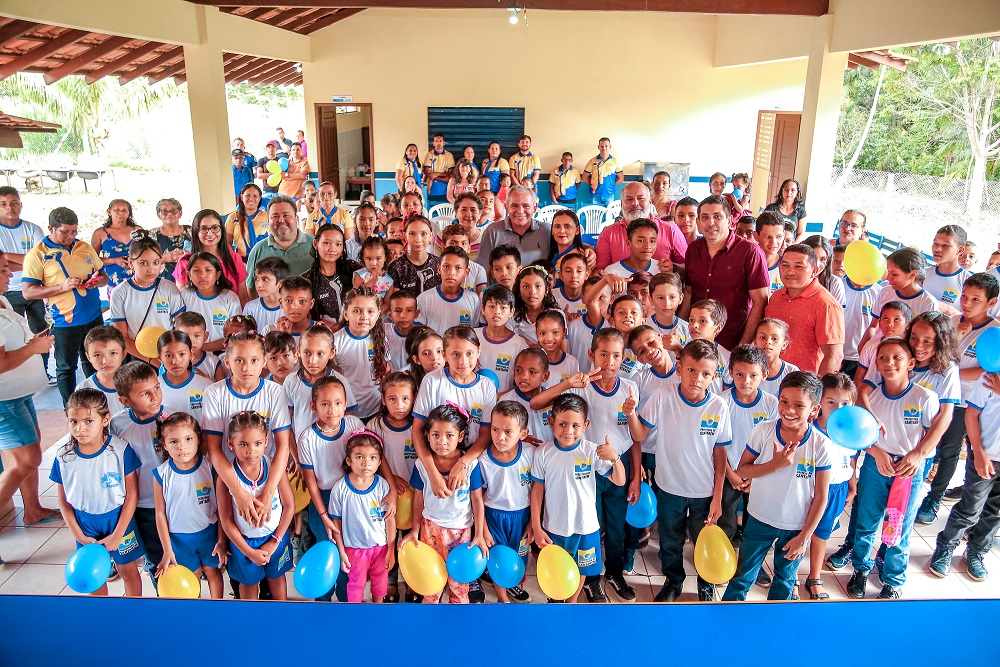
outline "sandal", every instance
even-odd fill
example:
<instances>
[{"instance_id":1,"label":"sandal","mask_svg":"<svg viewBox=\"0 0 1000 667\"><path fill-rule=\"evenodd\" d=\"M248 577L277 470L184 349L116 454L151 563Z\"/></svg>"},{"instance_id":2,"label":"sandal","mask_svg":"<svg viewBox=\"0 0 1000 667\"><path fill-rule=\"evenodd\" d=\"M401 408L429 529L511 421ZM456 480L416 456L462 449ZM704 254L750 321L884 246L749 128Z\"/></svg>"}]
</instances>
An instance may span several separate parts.
<instances>
[{"instance_id":1,"label":"sandal","mask_svg":"<svg viewBox=\"0 0 1000 667\"><path fill-rule=\"evenodd\" d=\"M827 592L815 593L812 587L819 586L825 586L822 579L808 579L806 582L806 587L809 593L810 600L823 600L830 599L830 596Z\"/></svg>"},{"instance_id":2,"label":"sandal","mask_svg":"<svg viewBox=\"0 0 1000 667\"><path fill-rule=\"evenodd\" d=\"M398 592L394 593L391 593L383 597L383 603L398 603L400 598Z\"/></svg>"}]
</instances>

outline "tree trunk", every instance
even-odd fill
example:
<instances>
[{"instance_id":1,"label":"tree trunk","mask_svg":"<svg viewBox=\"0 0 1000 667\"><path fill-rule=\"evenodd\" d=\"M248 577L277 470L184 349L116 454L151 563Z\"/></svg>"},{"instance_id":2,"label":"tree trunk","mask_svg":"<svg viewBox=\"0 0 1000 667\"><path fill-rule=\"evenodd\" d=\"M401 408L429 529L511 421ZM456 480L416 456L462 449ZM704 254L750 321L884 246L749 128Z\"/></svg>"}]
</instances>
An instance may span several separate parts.
<instances>
[{"instance_id":1,"label":"tree trunk","mask_svg":"<svg viewBox=\"0 0 1000 667\"><path fill-rule=\"evenodd\" d=\"M982 202L985 186L987 160L982 156L980 151L974 148L973 163L971 178L969 182L969 192L967 202L966 213L972 222L976 222L980 219Z\"/></svg>"},{"instance_id":2,"label":"tree trunk","mask_svg":"<svg viewBox=\"0 0 1000 667\"><path fill-rule=\"evenodd\" d=\"M879 76L870 111L857 146L848 163L843 170L834 188L842 188L857 162L863 149L866 140L874 120L879 100L880 93L885 74L886 68L883 64L879 66Z\"/></svg>"}]
</instances>

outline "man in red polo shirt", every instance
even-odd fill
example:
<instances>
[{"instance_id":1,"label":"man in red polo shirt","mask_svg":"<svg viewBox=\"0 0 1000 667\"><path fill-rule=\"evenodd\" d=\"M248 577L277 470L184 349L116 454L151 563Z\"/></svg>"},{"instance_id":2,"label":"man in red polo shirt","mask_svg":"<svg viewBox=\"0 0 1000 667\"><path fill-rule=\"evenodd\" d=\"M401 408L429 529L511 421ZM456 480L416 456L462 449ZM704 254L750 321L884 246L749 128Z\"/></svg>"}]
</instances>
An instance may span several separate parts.
<instances>
[{"instance_id":1,"label":"man in red polo shirt","mask_svg":"<svg viewBox=\"0 0 1000 667\"><path fill-rule=\"evenodd\" d=\"M820 285L816 277L819 271L816 254L811 247L801 244L794 244L786 249L780 261L779 272L784 286L771 296L765 311L766 317L782 320L788 324L790 344L781 357L803 370L811 371L821 375L839 370L843 357L843 346L845 338L843 306L825 289Z\"/></svg>"},{"instance_id":2,"label":"man in red polo shirt","mask_svg":"<svg viewBox=\"0 0 1000 667\"><path fill-rule=\"evenodd\" d=\"M622 218L602 230L598 239L596 248L597 258L596 268L601 270L629 256L627 229L629 223L640 218L650 218L657 224L658 230L656 251L652 258L660 261L659 266L660 272L675 270L682 272L687 243L679 229L670 222L659 220L652 204L648 187L643 182L630 182L622 189Z\"/></svg>"},{"instance_id":3,"label":"man in red polo shirt","mask_svg":"<svg viewBox=\"0 0 1000 667\"><path fill-rule=\"evenodd\" d=\"M760 247L738 236L731 228L731 210L727 200L719 196L709 196L698 205L697 227L702 236L689 245L685 256L686 278L685 298L680 310L681 317L686 320L692 304L703 299L713 299L721 303L727 310L727 323L715 340L728 350L741 343L752 342L756 325L763 316L770 285L765 257Z\"/></svg>"}]
</instances>

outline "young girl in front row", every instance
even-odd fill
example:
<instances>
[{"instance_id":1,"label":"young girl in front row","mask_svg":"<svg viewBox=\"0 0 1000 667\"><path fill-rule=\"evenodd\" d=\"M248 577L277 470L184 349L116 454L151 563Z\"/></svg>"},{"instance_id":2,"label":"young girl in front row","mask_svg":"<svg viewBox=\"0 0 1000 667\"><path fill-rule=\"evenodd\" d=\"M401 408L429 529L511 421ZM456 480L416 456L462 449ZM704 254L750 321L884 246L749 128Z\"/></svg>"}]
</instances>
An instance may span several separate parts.
<instances>
[{"instance_id":1,"label":"young girl in front row","mask_svg":"<svg viewBox=\"0 0 1000 667\"><path fill-rule=\"evenodd\" d=\"M797 366L781 359L780 355L786 350L790 342L788 331L788 325L784 321L771 318L764 318L757 324L753 345L764 351L767 358L768 364L760 388L767 393L778 396L780 385L785 376L794 371L799 370Z\"/></svg>"},{"instance_id":2,"label":"young girl in front row","mask_svg":"<svg viewBox=\"0 0 1000 667\"><path fill-rule=\"evenodd\" d=\"M232 463L225 463L234 482L227 483L220 473L218 491L218 510L223 527L233 546L228 568L230 578L239 584L240 599L257 599L260 581L266 577L271 595L274 600L286 600L287 594L284 574L293 567L288 531L294 512L294 497L287 477L282 466L272 465L265 453L268 446L268 420L257 412L243 411L235 414L228 425L227 450L235 457ZM243 517L236 499L237 488L243 493L257 496L262 487L265 492L262 496L270 512L265 521L249 522ZM269 492L268 485L271 468L279 470L277 488Z\"/></svg>"},{"instance_id":3,"label":"young girl in front row","mask_svg":"<svg viewBox=\"0 0 1000 667\"><path fill-rule=\"evenodd\" d=\"M214 475L210 460L204 454L202 432L197 420L189 414L176 412L157 424L157 448L165 461L153 471L157 530L165 552L157 570L158 578L172 565L182 565L199 577L204 574L208 584L211 597L217 599L223 598L223 579L219 569L227 560L228 540L218 521L216 495L213 485Z\"/></svg>"},{"instance_id":4,"label":"young girl in front row","mask_svg":"<svg viewBox=\"0 0 1000 667\"><path fill-rule=\"evenodd\" d=\"M333 335L338 361L349 383L354 387L357 400L357 414L366 421L377 413L381 402L379 386L390 370L387 338L380 309L380 299L372 288L361 286L344 294L342 318L346 325Z\"/></svg>"},{"instance_id":5,"label":"young girl in front row","mask_svg":"<svg viewBox=\"0 0 1000 667\"><path fill-rule=\"evenodd\" d=\"M195 372L191 362L191 338L181 331L171 330L162 334L157 342L158 356L161 368L160 382L162 391L162 404L167 413L184 412L192 416L201 424L203 417L203 399L205 391L214 382Z\"/></svg>"},{"instance_id":6,"label":"young girl in front row","mask_svg":"<svg viewBox=\"0 0 1000 667\"><path fill-rule=\"evenodd\" d=\"M133 517L139 496L138 473L142 463L129 444L109 433L110 416L104 394L96 389L86 388L75 391L68 399L66 410L70 432L55 445L57 452L49 478L59 486L59 506L64 520L76 541L77 547L96 542L106 547L124 583L126 596L137 597L142 596L142 586L136 562L146 555ZM93 594L107 596L107 586L103 585Z\"/></svg>"},{"instance_id":7,"label":"young girl in front row","mask_svg":"<svg viewBox=\"0 0 1000 667\"><path fill-rule=\"evenodd\" d=\"M346 445L346 461L343 465L345 475L336 484L330 494L329 514L336 527L334 534L341 556L341 569L348 574L347 591L347 602L363 602L366 581L371 581L371 595L373 602L381 603L388 593L388 572L395 565L395 518L387 515L387 504L390 500L390 484L376 473L382 462L382 444L378 436L369 431L359 431L352 434Z\"/></svg>"},{"instance_id":8,"label":"young girl in front row","mask_svg":"<svg viewBox=\"0 0 1000 667\"><path fill-rule=\"evenodd\" d=\"M408 541L421 541L432 546L444 560L455 545L470 542L481 549L485 558L488 552L483 536L485 524L481 474L477 459L473 458L463 481L454 489L455 493L441 497L430 491L431 477L422 460L416 461L410 483L414 487L413 512L414 522L411 531L400 543L401 550ZM471 426L468 410L449 401L432 409L425 420L421 419L424 441L430 449L429 462L439 477L447 476L461 460ZM469 600L469 584L460 584L449 576L447 585L450 604L467 604ZM438 603L441 597L440 593L422 598L424 603ZM475 539L470 531L475 526ZM484 432L489 438L489 430L485 428Z\"/></svg>"},{"instance_id":9,"label":"young girl in front row","mask_svg":"<svg viewBox=\"0 0 1000 667\"><path fill-rule=\"evenodd\" d=\"M242 308L239 298L232 290L232 285L223 273L219 259L210 253L202 252L191 256L188 264L189 286L183 290L182 294L187 310L201 314L205 319L209 336L202 349L212 352L223 350L225 346L224 327L230 316L242 314Z\"/></svg>"}]
</instances>

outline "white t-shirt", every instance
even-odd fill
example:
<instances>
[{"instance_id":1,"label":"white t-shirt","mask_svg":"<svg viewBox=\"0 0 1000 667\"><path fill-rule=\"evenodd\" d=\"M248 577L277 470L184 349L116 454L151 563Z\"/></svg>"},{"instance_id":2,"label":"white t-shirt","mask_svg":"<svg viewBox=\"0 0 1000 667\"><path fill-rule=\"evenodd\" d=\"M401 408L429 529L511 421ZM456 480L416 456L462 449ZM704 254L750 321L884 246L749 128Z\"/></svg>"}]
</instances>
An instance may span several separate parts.
<instances>
[{"instance_id":1,"label":"white t-shirt","mask_svg":"<svg viewBox=\"0 0 1000 667\"><path fill-rule=\"evenodd\" d=\"M598 387L596 383L592 382L582 389L570 389L571 393L577 394L585 399L589 407L590 432L600 444L604 444L604 438L608 437L612 446L619 454L623 454L631 447L633 442L628 427L628 422L623 410L624 404L632 391L638 402L642 399L636 382L618 377L614 387L606 393Z\"/></svg>"},{"instance_id":2,"label":"white t-shirt","mask_svg":"<svg viewBox=\"0 0 1000 667\"><path fill-rule=\"evenodd\" d=\"M847 280L843 280L845 295L845 332L844 355L845 360L857 361L859 357L858 347L865 332L869 327L874 316L874 306L881 288L877 283L864 287L856 287Z\"/></svg>"},{"instance_id":3,"label":"white t-shirt","mask_svg":"<svg viewBox=\"0 0 1000 667\"><path fill-rule=\"evenodd\" d=\"M68 434L52 445L57 453L50 474L50 480L62 485L67 502L76 510L93 515L105 514L123 506L126 495L126 476L140 469L141 463L133 449L122 439L109 434L104 446L95 454L86 457L75 448L66 455L60 453L69 445L71 436Z\"/></svg>"},{"instance_id":4,"label":"white t-shirt","mask_svg":"<svg viewBox=\"0 0 1000 667\"><path fill-rule=\"evenodd\" d=\"M192 362L195 370L200 372L206 376L214 379L216 371L220 363L219 356L203 351L200 359Z\"/></svg>"},{"instance_id":5,"label":"white t-shirt","mask_svg":"<svg viewBox=\"0 0 1000 667\"><path fill-rule=\"evenodd\" d=\"M710 386L710 390L715 394L720 395L729 387L733 384L728 368L730 360L731 352L715 342L716 350L720 358L716 377Z\"/></svg>"},{"instance_id":6,"label":"white t-shirt","mask_svg":"<svg viewBox=\"0 0 1000 667\"><path fill-rule=\"evenodd\" d=\"M561 359L557 362L549 361L549 375L548 384L552 386L580 372L580 365L578 360L573 355L563 352Z\"/></svg>"},{"instance_id":7,"label":"white t-shirt","mask_svg":"<svg viewBox=\"0 0 1000 667\"><path fill-rule=\"evenodd\" d=\"M621 365L618 373L619 377L627 379L634 380L635 376L647 367L647 364L640 362L630 348L626 346L624 352Z\"/></svg>"},{"instance_id":8,"label":"white t-shirt","mask_svg":"<svg viewBox=\"0 0 1000 667\"><path fill-rule=\"evenodd\" d=\"M311 406L312 390L313 384L305 380L301 367L297 372L290 374L281 386L287 399L288 409L292 422L293 432L296 438L316 421L316 416ZM349 382L344 376L329 368L325 375L337 377L345 387L347 408L345 412L351 413L357 410L357 404Z\"/></svg>"},{"instance_id":9,"label":"white t-shirt","mask_svg":"<svg viewBox=\"0 0 1000 667\"><path fill-rule=\"evenodd\" d=\"M336 360L343 371L343 376L351 386L354 400L349 396L348 404L357 406L355 412L366 419L375 414L381 405L381 394L378 385L373 377L372 362L375 353L370 335L359 337L353 335L345 326L334 334L334 341L336 352ZM388 359L388 350L385 357Z\"/></svg>"},{"instance_id":10,"label":"white t-shirt","mask_svg":"<svg viewBox=\"0 0 1000 667\"><path fill-rule=\"evenodd\" d=\"M949 274L941 274L936 265L927 274L924 281L923 288L932 296L942 303L947 304L958 309L962 291L965 281L974 274L960 266L956 272Z\"/></svg>"},{"instance_id":11,"label":"white t-shirt","mask_svg":"<svg viewBox=\"0 0 1000 667\"><path fill-rule=\"evenodd\" d=\"M845 289L843 279L835 275L831 275L830 285L828 291L838 303L846 307L846 300Z\"/></svg>"},{"instance_id":12,"label":"white t-shirt","mask_svg":"<svg viewBox=\"0 0 1000 667\"><path fill-rule=\"evenodd\" d=\"M565 294L563 287L561 286L552 291L560 310L567 313L572 314L576 313L582 315L587 312L587 306L582 300L582 292L580 297L571 300Z\"/></svg>"},{"instance_id":13,"label":"white t-shirt","mask_svg":"<svg viewBox=\"0 0 1000 667\"><path fill-rule=\"evenodd\" d=\"M95 374L87 378L78 385L76 389L89 388L96 389L104 393L108 403L109 415L115 415L125 409L121 402L116 390L113 386L107 388L99 382ZM2 382L2 377L7 374L0 374L0 382Z\"/></svg>"},{"instance_id":14,"label":"white t-shirt","mask_svg":"<svg viewBox=\"0 0 1000 667\"><path fill-rule=\"evenodd\" d=\"M129 278L111 291L108 323L126 322L129 339L134 339L141 328L152 327L159 327L165 330L171 330L173 320L177 315L185 311L186 307L180 292L173 282L159 278L154 284L146 288L139 287Z\"/></svg>"},{"instance_id":15,"label":"white t-shirt","mask_svg":"<svg viewBox=\"0 0 1000 667\"><path fill-rule=\"evenodd\" d=\"M203 409L204 394L208 387L212 385L213 381L192 371L188 379L177 385L172 385L165 375L159 376L162 393L162 404L167 413L184 412L194 416L200 425L204 424Z\"/></svg>"},{"instance_id":16,"label":"white t-shirt","mask_svg":"<svg viewBox=\"0 0 1000 667\"><path fill-rule=\"evenodd\" d=\"M330 490L345 474L343 468L346 458L346 443L354 432L364 429L364 425L358 418L348 415L343 418L336 433L323 433L315 423L300 434L297 438L301 468L312 470L320 490Z\"/></svg>"},{"instance_id":17,"label":"white t-shirt","mask_svg":"<svg viewBox=\"0 0 1000 667\"><path fill-rule=\"evenodd\" d=\"M911 381L920 386L930 390L937 394L939 403L949 403L959 406L962 401L961 385L958 366L953 364L943 373L932 373L929 367L923 367L915 368L911 374ZM874 364L866 372L864 383L876 389L882 382L882 378Z\"/></svg>"},{"instance_id":18,"label":"white t-shirt","mask_svg":"<svg viewBox=\"0 0 1000 667\"><path fill-rule=\"evenodd\" d=\"M623 278L630 278L636 271L625 265L625 260L621 260L610 265L604 269L604 273L619 276ZM642 271L653 274L657 273L656 260L651 260Z\"/></svg>"},{"instance_id":19,"label":"white t-shirt","mask_svg":"<svg viewBox=\"0 0 1000 667\"><path fill-rule=\"evenodd\" d=\"M514 361L518 353L529 347L528 342L523 338L512 331L502 340L493 340L487 337L484 328L475 330L480 341L480 353L479 362L482 369L494 372L499 380L498 394L506 392L513 386L514 366Z\"/></svg>"},{"instance_id":20,"label":"white t-shirt","mask_svg":"<svg viewBox=\"0 0 1000 667\"><path fill-rule=\"evenodd\" d=\"M830 456L831 442L820 432L811 426L795 452L795 463L768 474L753 479L747 511L756 519L770 526L783 530L801 530L805 524L815 492L815 472L831 469L832 464ZM773 459L775 440L782 446L786 444L780 434L780 420L762 422L754 427L746 447L755 457L755 464L767 463Z\"/></svg>"},{"instance_id":21,"label":"white t-shirt","mask_svg":"<svg viewBox=\"0 0 1000 667\"><path fill-rule=\"evenodd\" d=\"M939 409L939 400L934 392L918 385L911 383L900 395L892 397L886 396L884 384L876 388L870 396L871 411L885 425L886 435L877 442L880 448L892 455L903 456L915 449L932 423Z\"/></svg>"},{"instance_id":22,"label":"white t-shirt","mask_svg":"<svg viewBox=\"0 0 1000 667\"><path fill-rule=\"evenodd\" d=\"M1000 326L1000 322L991 318L988 322L972 329L968 334L961 338L959 345L959 370L973 368L979 366L976 350L976 346L978 339L983 332L990 328ZM976 385L977 381L961 380L961 386L963 402L961 406L965 405L964 401ZM964 318L959 314L952 318L956 328Z\"/></svg>"},{"instance_id":23,"label":"white t-shirt","mask_svg":"<svg viewBox=\"0 0 1000 667\"><path fill-rule=\"evenodd\" d=\"M485 268L476 262L469 262L469 274L463 285L463 289L475 292L478 287L487 285L487 278Z\"/></svg>"},{"instance_id":24,"label":"white t-shirt","mask_svg":"<svg viewBox=\"0 0 1000 667\"><path fill-rule=\"evenodd\" d=\"M986 455L993 461L1000 461L1000 398L985 386L982 377L968 396L967 406L980 411L979 419L981 439Z\"/></svg>"},{"instance_id":25,"label":"white t-shirt","mask_svg":"<svg viewBox=\"0 0 1000 667\"><path fill-rule=\"evenodd\" d=\"M234 493L233 498L233 513L235 521L242 535L246 538L256 538L267 537L275 533L279 525L283 510L280 499L279 491L276 487L271 502L271 513L267 521L260 527L253 526L246 522L239 514ZM256 497L258 490L264 486L268 476L270 464L268 458L264 457L261 461L261 476L255 480L248 479L239 465L238 461L233 460L232 464L239 486Z\"/></svg>"},{"instance_id":26,"label":"white t-shirt","mask_svg":"<svg viewBox=\"0 0 1000 667\"><path fill-rule=\"evenodd\" d=\"M606 325L606 320L602 318L597 327L591 327L585 316L570 322L567 332L567 341L568 353L578 360L581 371L586 372L590 371L593 365L590 359L589 354L594 334Z\"/></svg>"},{"instance_id":27,"label":"white t-shirt","mask_svg":"<svg viewBox=\"0 0 1000 667\"><path fill-rule=\"evenodd\" d=\"M553 436L550 422L551 414L551 404L539 410L533 410L530 406L530 399L515 386L511 391L499 397L497 401L509 400L522 405L526 409L528 416L527 428L529 435L534 437L543 442L551 440ZM545 390L543 385L540 390Z\"/></svg>"},{"instance_id":28,"label":"white t-shirt","mask_svg":"<svg viewBox=\"0 0 1000 667\"><path fill-rule=\"evenodd\" d=\"M530 505L531 473L535 449L519 442L517 454L510 463L501 463L494 458L491 445L480 458L479 462L483 483L484 505L489 508L502 511L514 511L527 509Z\"/></svg>"},{"instance_id":29,"label":"white t-shirt","mask_svg":"<svg viewBox=\"0 0 1000 667\"><path fill-rule=\"evenodd\" d=\"M645 324L654 328L659 335L678 335L680 344L682 347L690 341L690 333L688 323L675 315L673 324L669 325L665 325L658 320L655 314L646 319ZM672 362L676 362L676 355L671 350L668 353Z\"/></svg>"},{"instance_id":30,"label":"white t-shirt","mask_svg":"<svg viewBox=\"0 0 1000 667\"><path fill-rule=\"evenodd\" d=\"M377 435L382 439L385 457L393 474L407 481L410 479L417 454L412 439L412 417L407 425L399 429L392 426L380 416L376 416L368 425L368 429Z\"/></svg>"},{"instance_id":31,"label":"white t-shirt","mask_svg":"<svg viewBox=\"0 0 1000 667\"><path fill-rule=\"evenodd\" d=\"M440 498L430 492L423 493L424 508L421 516L443 528L455 528L460 529L472 527L474 519L471 502L471 491L480 489L483 484L482 476L478 462L474 462L463 483L451 496ZM422 491L430 485L430 479L419 458L415 463L409 483L417 490ZM443 478L447 479L449 473L442 473Z\"/></svg>"},{"instance_id":32,"label":"white t-shirt","mask_svg":"<svg viewBox=\"0 0 1000 667\"><path fill-rule=\"evenodd\" d=\"M138 473L139 491L138 508L154 508L153 487L153 472L163 461L160 453L156 451L157 437L156 439L157 418L165 418L166 414L162 405L157 415L145 420L139 420L130 408L126 408L112 417L109 428L110 432L130 444L143 465Z\"/></svg>"},{"instance_id":33,"label":"white t-shirt","mask_svg":"<svg viewBox=\"0 0 1000 667\"><path fill-rule=\"evenodd\" d=\"M445 405L448 400L463 407L470 414L469 425L468 443L472 445L477 439L481 428L489 429L491 422L491 414L497 400L496 388L492 380L485 376L477 374L476 378L469 384L459 384L452 379L449 369L445 367L428 373L422 381L412 412L413 416L426 421L429 414L436 407Z\"/></svg>"},{"instance_id":34,"label":"white t-shirt","mask_svg":"<svg viewBox=\"0 0 1000 667\"><path fill-rule=\"evenodd\" d=\"M527 341L532 345L538 345L536 324L526 319L522 321L517 321L512 317L507 324L512 327L513 331Z\"/></svg>"},{"instance_id":35,"label":"white t-shirt","mask_svg":"<svg viewBox=\"0 0 1000 667\"><path fill-rule=\"evenodd\" d=\"M768 274L770 282L770 288L772 294L779 290L783 287L783 282L781 281L779 268L780 266L780 256L778 262L773 266L768 267Z\"/></svg>"},{"instance_id":36,"label":"white t-shirt","mask_svg":"<svg viewBox=\"0 0 1000 667\"><path fill-rule=\"evenodd\" d=\"M0 249L7 253L24 255L41 242L45 236L42 230L38 225L22 219L12 228L0 223ZM22 292L22 272L18 270L11 273L8 291Z\"/></svg>"},{"instance_id":37,"label":"white t-shirt","mask_svg":"<svg viewBox=\"0 0 1000 667\"><path fill-rule=\"evenodd\" d=\"M658 425L655 441L656 466L654 476L657 486L668 493L687 498L705 498L713 496L715 476L713 459L715 447L727 447L732 443L731 422L726 400L710 392L699 403L692 403L683 396L679 384L675 389L658 392L651 397L639 413L639 420L648 427Z\"/></svg>"},{"instance_id":38,"label":"white t-shirt","mask_svg":"<svg viewBox=\"0 0 1000 667\"><path fill-rule=\"evenodd\" d=\"M474 319L479 311L480 303L479 296L473 291L464 290L456 297L452 299L445 298L439 286L421 293L417 298L417 305L419 309L422 322L441 335L450 327L459 325L474 326Z\"/></svg>"},{"instance_id":39,"label":"white t-shirt","mask_svg":"<svg viewBox=\"0 0 1000 667\"><path fill-rule=\"evenodd\" d=\"M730 467L735 471L738 467L752 431L755 426L763 421L774 420L778 418L778 400L776 396L766 392L759 388L755 400L747 404L741 403L736 396L735 389L729 389L723 395L730 410L732 437L732 442L727 449L727 457Z\"/></svg>"},{"instance_id":40,"label":"white t-shirt","mask_svg":"<svg viewBox=\"0 0 1000 667\"><path fill-rule=\"evenodd\" d=\"M406 354L405 345L406 335L399 332L394 325L390 325L385 328L388 346L390 365L393 371L404 371L408 369L409 365L409 360Z\"/></svg>"},{"instance_id":41,"label":"white t-shirt","mask_svg":"<svg viewBox=\"0 0 1000 667\"><path fill-rule=\"evenodd\" d=\"M598 444L582 439L573 445L565 448L550 440L535 451L531 469L531 481L545 484L544 511L542 525L547 532L564 537L575 535L589 535L600 530L596 508L597 473L606 477L613 468L612 462L601 459L596 454Z\"/></svg>"},{"instance_id":42,"label":"white t-shirt","mask_svg":"<svg viewBox=\"0 0 1000 667\"><path fill-rule=\"evenodd\" d=\"M760 388L765 392L774 396L778 396L781 382L787 375L794 371L799 371L798 367L781 359L781 365L778 371L774 376L764 378L761 383Z\"/></svg>"},{"instance_id":43,"label":"white t-shirt","mask_svg":"<svg viewBox=\"0 0 1000 667\"><path fill-rule=\"evenodd\" d=\"M235 455L225 444L228 439L230 422L233 416L242 411L254 411L266 418L268 426L268 448L265 456L272 459L276 450L274 434L291 428L291 421L288 409L288 402L281 385L262 378L257 388L249 394L238 394L232 388L230 378L211 385L204 391L203 406L203 429L206 434L222 436L223 442L223 451L229 460L233 460Z\"/></svg>"},{"instance_id":44,"label":"white t-shirt","mask_svg":"<svg viewBox=\"0 0 1000 667\"><path fill-rule=\"evenodd\" d=\"M652 367L648 367L635 377L639 392L638 409L642 409L648 402L649 398L659 391L673 390L680 381L674 365L665 375L657 373ZM642 453L654 454L656 437L655 435L656 429L654 426L641 444Z\"/></svg>"},{"instance_id":45,"label":"white t-shirt","mask_svg":"<svg viewBox=\"0 0 1000 667\"><path fill-rule=\"evenodd\" d=\"M200 532L217 522L217 504L213 482L213 471L209 457L200 455L193 469L185 471L179 470L171 460L164 462L154 469L153 474L155 481L161 488L165 504L170 533L188 534Z\"/></svg>"},{"instance_id":46,"label":"white t-shirt","mask_svg":"<svg viewBox=\"0 0 1000 667\"><path fill-rule=\"evenodd\" d=\"M182 292L183 301L188 311L197 312L203 316L207 324L209 343L223 338L224 325L231 316L244 314L238 296L230 290L222 290L213 297L209 298L202 297L194 288L185 288Z\"/></svg>"},{"instance_id":47,"label":"white t-shirt","mask_svg":"<svg viewBox=\"0 0 1000 667\"><path fill-rule=\"evenodd\" d=\"M342 535L345 547L363 549L387 545L385 521L387 507L385 500L390 491L388 482L379 475L375 475L372 484L366 489L357 489L346 475L336 482L331 492L328 507L328 513L332 518L341 520Z\"/></svg>"},{"instance_id":48,"label":"white t-shirt","mask_svg":"<svg viewBox=\"0 0 1000 667\"><path fill-rule=\"evenodd\" d=\"M261 298L250 300L243 308L243 314L252 317L257 325L257 330L262 332L266 328L277 323L282 314L280 305L272 309L266 306Z\"/></svg>"},{"instance_id":49,"label":"white t-shirt","mask_svg":"<svg viewBox=\"0 0 1000 667\"><path fill-rule=\"evenodd\" d=\"M894 301L900 301L910 307L911 311L914 316L927 312L940 310L936 299L924 289L912 297L906 297L902 296L889 285L885 285L879 293L875 308L873 312L873 317L876 321L880 318L882 309L887 302Z\"/></svg>"},{"instance_id":50,"label":"white t-shirt","mask_svg":"<svg viewBox=\"0 0 1000 667\"><path fill-rule=\"evenodd\" d=\"M0 400L11 400L28 396L44 389L47 385L47 377L40 355L33 355L17 367L0 374ZM25 318L17 313L6 298L0 295L0 332L0 345L9 353L25 347L34 337ZM0 229L6 229L1 224Z\"/></svg>"}]
</instances>

